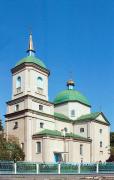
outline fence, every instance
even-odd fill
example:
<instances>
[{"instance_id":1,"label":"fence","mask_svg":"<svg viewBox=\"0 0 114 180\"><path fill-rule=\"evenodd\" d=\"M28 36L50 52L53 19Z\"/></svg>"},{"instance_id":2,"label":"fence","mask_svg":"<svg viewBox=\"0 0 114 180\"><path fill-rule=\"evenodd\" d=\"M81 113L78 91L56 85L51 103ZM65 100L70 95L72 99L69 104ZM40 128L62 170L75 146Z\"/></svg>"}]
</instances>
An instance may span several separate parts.
<instances>
[{"instance_id":1,"label":"fence","mask_svg":"<svg viewBox=\"0 0 114 180\"><path fill-rule=\"evenodd\" d=\"M87 174L104 173L114 173L114 163L101 163L97 164L93 163L83 164L63 163L59 164L55 163L42 163L24 162L19 162L15 163L11 161L0 161L0 174Z\"/></svg>"}]
</instances>

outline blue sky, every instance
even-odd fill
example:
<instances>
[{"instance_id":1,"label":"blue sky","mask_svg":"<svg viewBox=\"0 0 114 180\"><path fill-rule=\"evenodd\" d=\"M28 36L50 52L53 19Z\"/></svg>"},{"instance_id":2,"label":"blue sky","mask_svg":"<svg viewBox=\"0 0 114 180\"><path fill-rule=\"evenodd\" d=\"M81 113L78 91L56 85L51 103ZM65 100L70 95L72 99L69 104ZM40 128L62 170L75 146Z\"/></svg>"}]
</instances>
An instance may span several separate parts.
<instances>
[{"instance_id":1,"label":"blue sky","mask_svg":"<svg viewBox=\"0 0 114 180\"><path fill-rule=\"evenodd\" d=\"M22 58L26 56L26 51L28 44L28 37L30 29L32 28L34 44L36 50L36 54L46 65L51 70L51 74L49 80L49 99L52 101L59 91L66 89L66 82L70 77L72 71L72 77L76 83L76 89L84 94L89 100L92 106L92 111L103 111L111 124L111 130L114 131L114 58L114 0L100 0L1 0L0 11L0 70L1 74L0 79L0 115L4 121L4 115L6 111L6 107L5 102L11 99L11 95L12 81L10 69Z\"/></svg>"}]
</instances>

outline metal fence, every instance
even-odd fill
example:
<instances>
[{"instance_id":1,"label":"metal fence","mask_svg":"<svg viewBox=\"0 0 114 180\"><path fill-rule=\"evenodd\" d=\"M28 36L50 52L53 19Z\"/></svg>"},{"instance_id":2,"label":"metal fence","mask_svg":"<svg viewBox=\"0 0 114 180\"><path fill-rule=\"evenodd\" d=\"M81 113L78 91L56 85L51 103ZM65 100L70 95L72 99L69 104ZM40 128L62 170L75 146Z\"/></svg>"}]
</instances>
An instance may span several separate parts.
<instances>
[{"instance_id":1,"label":"metal fence","mask_svg":"<svg viewBox=\"0 0 114 180\"><path fill-rule=\"evenodd\" d=\"M55 163L44 163L26 162L19 162L15 163L12 161L0 161L0 174L87 174L104 173L114 173L114 163L98 163L100 164L92 163L83 164L75 163L59 163L61 164Z\"/></svg>"}]
</instances>

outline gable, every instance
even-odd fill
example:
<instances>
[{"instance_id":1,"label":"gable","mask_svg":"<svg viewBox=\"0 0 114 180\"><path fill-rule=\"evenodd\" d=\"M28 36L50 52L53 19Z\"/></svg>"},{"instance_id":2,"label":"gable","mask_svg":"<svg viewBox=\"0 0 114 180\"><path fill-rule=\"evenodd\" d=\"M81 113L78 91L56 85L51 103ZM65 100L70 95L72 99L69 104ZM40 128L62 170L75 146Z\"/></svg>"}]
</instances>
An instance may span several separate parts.
<instances>
[{"instance_id":1,"label":"gable","mask_svg":"<svg viewBox=\"0 0 114 180\"><path fill-rule=\"evenodd\" d=\"M101 122L111 124L109 122L103 114L104 113L101 113L94 119L100 121Z\"/></svg>"},{"instance_id":2,"label":"gable","mask_svg":"<svg viewBox=\"0 0 114 180\"><path fill-rule=\"evenodd\" d=\"M101 122L102 123L106 123L104 124L110 125L109 121L107 119L102 112L91 112L93 113L83 115L78 118L73 122L76 123L82 123L90 121L96 121L100 123Z\"/></svg>"}]
</instances>

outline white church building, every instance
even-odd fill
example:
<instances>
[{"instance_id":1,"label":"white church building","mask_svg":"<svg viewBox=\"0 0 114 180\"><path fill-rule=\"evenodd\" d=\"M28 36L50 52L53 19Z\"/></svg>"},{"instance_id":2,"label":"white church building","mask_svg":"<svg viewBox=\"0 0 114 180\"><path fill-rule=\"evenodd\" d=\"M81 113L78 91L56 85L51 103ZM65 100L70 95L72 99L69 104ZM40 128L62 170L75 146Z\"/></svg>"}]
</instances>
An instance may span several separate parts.
<instances>
[{"instance_id":1,"label":"white church building","mask_svg":"<svg viewBox=\"0 0 114 180\"><path fill-rule=\"evenodd\" d=\"M48 101L48 79L50 72L42 61L35 56L35 52L32 39L32 34L30 34L29 41L29 47L27 51L27 56L19 61L11 70L12 74L12 96L11 100L7 102L7 108L5 125L5 129L8 139L10 135L17 137L21 146L25 153L25 161L42 162L89 162L105 162L109 158L110 154L110 123L102 112L91 112L91 106L88 100L85 96L75 89L75 84L73 80L68 80L65 89L56 96L53 102Z\"/></svg>"}]
</instances>

